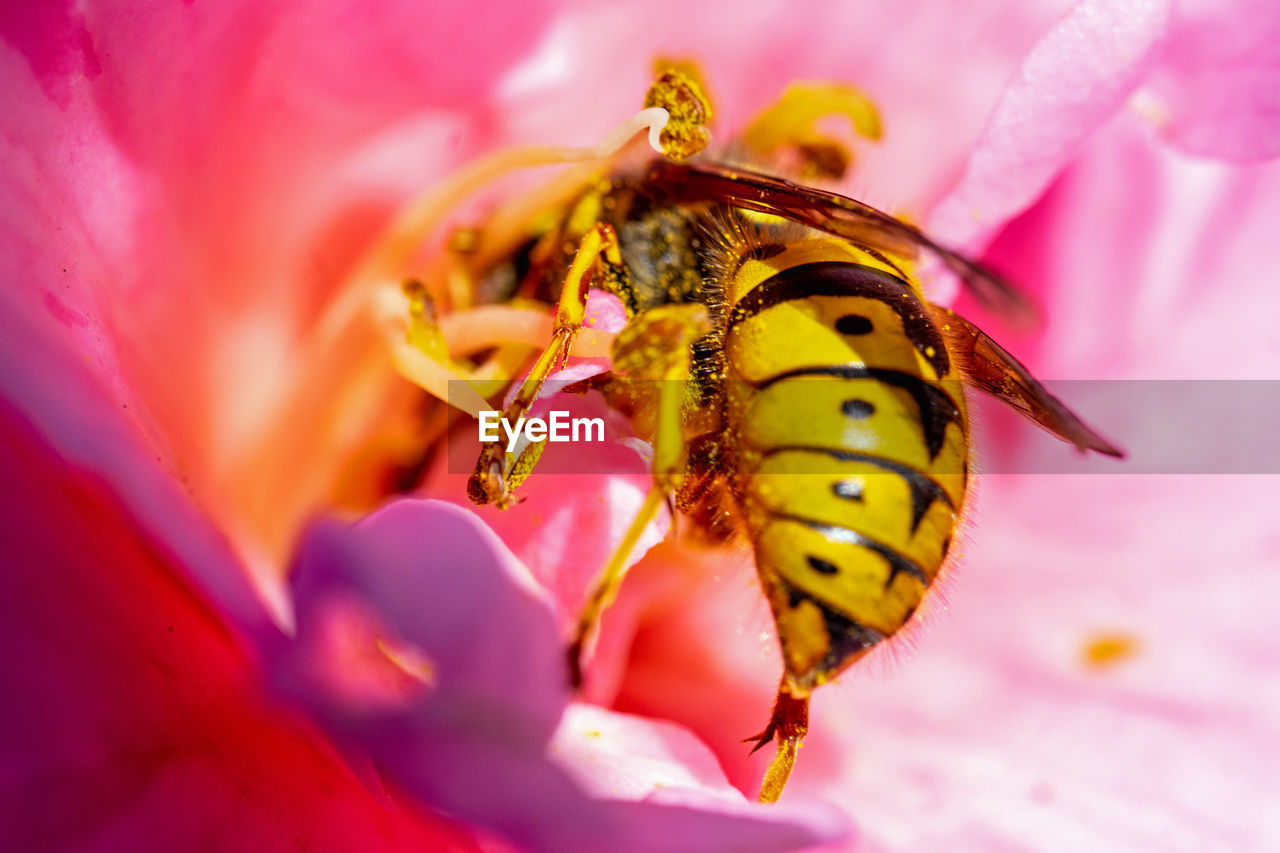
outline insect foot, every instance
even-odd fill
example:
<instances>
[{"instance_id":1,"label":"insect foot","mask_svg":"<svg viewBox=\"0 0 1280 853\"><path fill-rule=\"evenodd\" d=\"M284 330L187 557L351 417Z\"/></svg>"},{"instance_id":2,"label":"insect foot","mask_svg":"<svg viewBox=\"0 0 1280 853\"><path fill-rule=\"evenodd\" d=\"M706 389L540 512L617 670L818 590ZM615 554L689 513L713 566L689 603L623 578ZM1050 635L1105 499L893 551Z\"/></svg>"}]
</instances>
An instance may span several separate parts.
<instances>
[{"instance_id":1,"label":"insect foot","mask_svg":"<svg viewBox=\"0 0 1280 853\"><path fill-rule=\"evenodd\" d=\"M777 753L764 778L758 799L762 802L776 802L784 789L794 765L797 753L808 731L809 693L798 693L784 683L780 688L769 724L760 734L748 738L743 742L755 742L752 754L773 740L777 740Z\"/></svg>"}]
</instances>

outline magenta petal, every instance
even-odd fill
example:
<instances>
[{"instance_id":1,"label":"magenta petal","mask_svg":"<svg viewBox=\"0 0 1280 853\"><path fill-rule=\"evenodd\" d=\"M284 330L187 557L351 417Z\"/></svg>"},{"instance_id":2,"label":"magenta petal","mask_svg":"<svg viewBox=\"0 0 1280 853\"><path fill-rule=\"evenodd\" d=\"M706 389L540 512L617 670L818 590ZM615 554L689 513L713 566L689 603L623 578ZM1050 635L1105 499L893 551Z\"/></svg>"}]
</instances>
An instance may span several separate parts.
<instances>
[{"instance_id":1,"label":"magenta petal","mask_svg":"<svg viewBox=\"0 0 1280 853\"><path fill-rule=\"evenodd\" d=\"M1273 676L1278 648L1270 603L1280 596L1280 542L1269 524L1275 480L1267 477L1117 477L986 477L981 514L959 583L950 591L948 612L931 621L913 655L887 674L854 670L832 694L817 696L806 760L828 751L855 758L826 769L802 763L788 794L820 793L840 802L858 803L859 828L878 850L1272 850L1280 834L1270 806L1280 795L1275 765L1278 697ZM1109 666L1090 665L1084 651L1101 635L1129 636L1136 646Z\"/></svg>"},{"instance_id":2,"label":"magenta petal","mask_svg":"<svg viewBox=\"0 0 1280 853\"><path fill-rule=\"evenodd\" d=\"M916 212L927 209L953 181L1004 83L1030 45L1070 3L1059 0L1016 4L1003 0L971 0L960 13L953 4L939 0L914 0L905 4L850 3L845 0L815 0L799 15L791 4L774 0L749 5L654 0L611 4L572 3L558 15L557 26L529 66L521 69L503 115L514 138L558 143L590 143L604 135L650 83L653 56L694 57L705 71L716 110L715 145L721 145L793 81L842 81L858 87L875 99L886 131L883 143L857 141L857 166L849 187L855 196L884 208Z\"/></svg>"},{"instance_id":3,"label":"magenta petal","mask_svg":"<svg viewBox=\"0 0 1280 853\"><path fill-rule=\"evenodd\" d=\"M0 325L5 369L48 383L70 362L97 386L92 410L79 392L15 393L19 405L61 446L75 443L76 460L116 481L131 501L167 468L219 527L271 597L300 519L319 499L305 493L286 453L259 451L274 417L304 388L326 387L339 378L316 366L303 345L352 264L395 204L492 140L491 101L499 79L536 44L549 20L545 3L533 2L484 17L484 27L460 4L393 2L369 6L337 0L283 6L236 2L47 3L18 0L0 10L0 76L5 80L5 108L0 118ZM212 561L183 543L173 545L198 575ZM183 503L180 494L138 502L138 516L152 520L151 506ZM91 436L101 419L112 434L90 453ZM336 466L331 454L313 452L307 467ZM264 470L263 458L286 474L249 482ZM131 433L131 453L118 452L120 432ZM313 435L325 435L328 424L315 415Z\"/></svg>"},{"instance_id":4,"label":"magenta petal","mask_svg":"<svg viewBox=\"0 0 1280 853\"><path fill-rule=\"evenodd\" d=\"M435 501L398 501L353 527L319 522L306 535L296 564L297 638L267 650L281 692L307 708L350 752L367 752L391 788L538 850L782 850L840 838L845 827L826 810L777 810L716 796L697 787L679 802L623 802L591 798L545 754L568 697L562 645L551 604L501 542L468 511ZM381 626L385 646L412 645L422 683L398 691L384 678L368 678L364 702L346 674L340 691L326 671L324 656L335 648L326 635L335 605L348 615L359 613L355 638L368 626ZM367 667L385 672L385 661L376 661L377 646L368 648ZM346 655L330 664L352 667L359 656Z\"/></svg>"},{"instance_id":5,"label":"magenta petal","mask_svg":"<svg viewBox=\"0 0 1280 853\"><path fill-rule=\"evenodd\" d=\"M940 204L929 221L933 232L959 246L983 243L997 227L1033 202L1091 134L1116 113L1143 78L1165 34L1170 14L1167 0L1083 0L1029 52L1019 72L1003 94L958 186Z\"/></svg>"},{"instance_id":6,"label":"magenta petal","mask_svg":"<svg viewBox=\"0 0 1280 853\"><path fill-rule=\"evenodd\" d=\"M575 703L569 707L557 731L552 747L554 760L569 771L586 790L598 796L628 799L643 799L659 788L668 793L695 792L702 797L716 797L740 805L744 803L742 794L728 783L718 761L708 747L686 729L673 723L620 713L593 705Z\"/></svg>"},{"instance_id":7,"label":"magenta petal","mask_svg":"<svg viewBox=\"0 0 1280 853\"><path fill-rule=\"evenodd\" d=\"M236 627L247 632L274 631L273 620L223 536L201 512L129 417L128 406L113 399L80 358L44 337L33 333L28 320L6 295L14 296L14 288L4 287L0 303L0 398L33 420L43 438L66 463L99 476L110 483L151 542L185 572L187 579L200 587ZM11 245L0 233L0 251Z\"/></svg>"},{"instance_id":8,"label":"magenta petal","mask_svg":"<svg viewBox=\"0 0 1280 853\"><path fill-rule=\"evenodd\" d=\"M673 822L687 823L691 838L707 832L710 824L698 825L698 807L745 817L737 824L726 820L716 830L714 848L726 850L758 849L774 842L767 839L784 835L787 822L803 822L833 840L847 833L846 821L834 807L811 801L806 803L790 802L763 808L745 800L742 794L728 783L713 753L689 731L675 724L618 713L591 704L571 704L552 743L552 758L593 796L649 803L682 807L682 816L639 828L641 835L632 839L647 849L667 849L671 844L668 833L679 830Z\"/></svg>"},{"instance_id":9,"label":"magenta petal","mask_svg":"<svg viewBox=\"0 0 1280 853\"><path fill-rule=\"evenodd\" d=\"M55 0L51 2L11 2L0 7L0 38L14 47L23 57L49 100L64 110L71 100L73 79L82 75L91 79L101 73L101 67L82 16L72 8L76 5L68 0Z\"/></svg>"},{"instance_id":10,"label":"magenta petal","mask_svg":"<svg viewBox=\"0 0 1280 853\"><path fill-rule=\"evenodd\" d=\"M266 850L288 845L310 850L475 849L469 840L445 821L389 811L373 799L311 729L283 715L261 695L253 662L212 607L192 591L166 549L99 477L68 465L41 435L6 403L0 403L0 479L7 489L0 503L0 680L8 693L0 706L0 850Z\"/></svg>"},{"instance_id":11,"label":"magenta petal","mask_svg":"<svg viewBox=\"0 0 1280 853\"><path fill-rule=\"evenodd\" d=\"M5 81L9 106L0 121L0 250L0 397L22 412L64 459L109 480L153 542L175 560L237 625L252 631L270 624L270 618L224 538L182 487L167 441L156 432L138 392L124 377L103 300L104 267L131 238L125 235L137 200L133 175L81 99L62 110L47 101L45 92L20 71L21 56L6 49L0 53L15 73ZM41 26L81 26L74 17L38 14L28 21L17 5L4 14L17 15L19 44L47 89L58 85L47 75L64 72L85 86L85 71L57 52L68 46L60 34L43 32Z\"/></svg>"},{"instance_id":12,"label":"magenta petal","mask_svg":"<svg viewBox=\"0 0 1280 853\"><path fill-rule=\"evenodd\" d=\"M1042 375L1076 379L1270 379L1277 375L1280 353L1274 317L1280 316L1280 294L1264 271L1275 265L1275 223L1280 220L1280 163L1270 162L1241 166L1192 157L1157 143L1137 122L1117 122L1091 140L1078 160L1031 209L1014 221L991 245L986 258L1017 280L1037 283L1036 296L1045 309L1048 326L1022 353ZM1123 184L1128 191L1117 195L1114 187Z\"/></svg>"}]
</instances>

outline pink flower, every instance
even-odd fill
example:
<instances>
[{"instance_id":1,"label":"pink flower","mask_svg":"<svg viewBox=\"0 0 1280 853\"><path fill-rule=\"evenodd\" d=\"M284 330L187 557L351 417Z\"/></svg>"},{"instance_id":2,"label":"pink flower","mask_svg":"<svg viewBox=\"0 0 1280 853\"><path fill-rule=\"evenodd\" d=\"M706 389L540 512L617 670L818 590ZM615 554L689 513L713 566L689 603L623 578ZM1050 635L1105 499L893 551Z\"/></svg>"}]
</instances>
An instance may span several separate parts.
<instances>
[{"instance_id":1,"label":"pink flower","mask_svg":"<svg viewBox=\"0 0 1280 853\"><path fill-rule=\"evenodd\" d=\"M382 501L392 456L372 426L413 424L396 403L418 393L392 373L380 342L360 324L327 341L322 316L358 252L396 203L493 138L498 105L490 93L508 69L490 38L516 59L541 40L545 15L537 8L445 40L418 35L458 31L470 13L405 4L371 19L336 3L293 12L157 4L150 8L7 7L1 22L13 109L5 118L3 371L4 470L15 490L3 501L5 668L19 696L5 710L3 847L472 849L498 836L538 849L789 848L845 835L844 821L825 807L760 808L727 784L707 749L680 729L581 708L563 715L569 698L550 607L516 562L466 514L422 503L387 507L356 528L302 525L315 511ZM636 750L597 749L592 731L621 731ZM296 592L284 580L297 552ZM603 787L612 774L629 785Z\"/></svg>"},{"instance_id":2,"label":"pink flower","mask_svg":"<svg viewBox=\"0 0 1280 853\"><path fill-rule=\"evenodd\" d=\"M481 21L462 7L317 3L303 7L27 4L0 11L10 109L3 123L0 349L2 505L4 673L17 690L6 707L0 765L5 848L167 846L466 849L501 838L540 849L789 847L842 838L843 825L817 802L835 803L870 847L1265 849L1280 837L1267 815L1277 719L1267 677L1276 652L1264 611L1275 590L1276 541L1261 520L1271 494L1266 478L986 477L962 571L905 660L887 672L865 665L817 695L812 735L781 808L751 806L725 780L752 794L763 766L737 742L764 723L778 666L748 555L695 552L666 542L638 563L605 625L584 704L573 703L558 676L559 629L648 486L639 454L630 475L577 484L535 477L519 510L474 515L427 501L394 502L354 525L309 519L339 507L363 514L389 493L384 476L414 438L416 393L392 373L374 331L354 324L334 338L325 321L355 260L398 204L474 155L514 141L589 145L634 108L656 52L697 56L731 129L793 79L842 79L864 87L883 108L886 142L860 152L853 190L974 248L1037 293L1049 322L1042 334L1010 344L1043 376L1080 379L1271 377L1280 361L1268 236L1277 197L1277 15L1265 4L1234 9L1086 1L1070 9L998 3L868 10L661 6L514 8ZM1033 452L1039 437L999 432L1010 460ZM464 503L457 481L433 477L430 489ZM1127 443L1123 411L1099 425Z\"/></svg>"}]
</instances>

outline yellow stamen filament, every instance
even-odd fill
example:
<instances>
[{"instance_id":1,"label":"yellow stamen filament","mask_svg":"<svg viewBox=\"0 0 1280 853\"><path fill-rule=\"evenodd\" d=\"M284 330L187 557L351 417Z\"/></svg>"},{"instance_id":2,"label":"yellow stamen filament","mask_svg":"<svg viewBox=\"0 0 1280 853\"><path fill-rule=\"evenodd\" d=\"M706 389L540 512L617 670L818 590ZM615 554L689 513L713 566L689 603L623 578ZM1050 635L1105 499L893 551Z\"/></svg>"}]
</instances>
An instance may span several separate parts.
<instances>
[{"instance_id":1,"label":"yellow stamen filament","mask_svg":"<svg viewBox=\"0 0 1280 853\"><path fill-rule=\"evenodd\" d=\"M440 362L433 359L402 336L398 337L390 336L387 341L393 365L402 376L420 387L431 395L443 400L475 417L481 412L493 408L480 394L468 384L469 377L456 372Z\"/></svg>"},{"instance_id":2,"label":"yellow stamen filament","mask_svg":"<svg viewBox=\"0 0 1280 853\"><path fill-rule=\"evenodd\" d=\"M584 148L532 146L502 150L476 161L410 202L368 253L320 325L317 341L337 339L363 308L371 309L397 369L405 378L473 415L489 407L478 393L457 381L469 378L418 350L405 340L405 319L409 306L399 284L415 256L460 205L508 173L526 168L575 163L590 164L590 168L573 173L567 183L553 187L554 194L570 198L597 176L607 160L625 148L637 134L647 131L649 145L661 153L660 136L670 117L666 109L646 107L624 122L595 146ZM550 318L536 312L494 306L442 317L439 322L451 356L505 343L545 344L550 332ZM610 339L598 332L584 335L575 350L578 355L607 355ZM431 298L439 302L447 300L448 275L422 275ZM513 230L515 223L509 219L505 226Z\"/></svg>"},{"instance_id":3,"label":"yellow stamen filament","mask_svg":"<svg viewBox=\"0 0 1280 853\"><path fill-rule=\"evenodd\" d=\"M598 145L585 148L553 146L528 146L501 150L470 164L409 203L368 255L363 266L364 275L355 277L381 279L404 269L426 238L437 230L447 216L469 198L507 173L528 168L605 160L617 153L639 132L647 130L649 143L658 153L662 152L658 139L670 116L666 109L650 108L641 110L616 128Z\"/></svg>"},{"instance_id":4,"label":"yellow stamen filament","mask_svg":"<svg viewBox=\"0 0 1280 853\"><path fill-rule=\"evenodd\" d=\"M542 348L551 337L554 320L548 310L517 308L501 305L487 305L441 317L439 325L450 353L454 355L465 355L507 343L525 344L534 348ZM583 357L603 357L609 354L614 334L584 327L573 340L572 355Z\"/></svg>"},{"instance_id":5,"label":"yellow stamen filament","mask_svg":"<svg viewBox=\"0 0 1280 853\"><path fill-rule=\"evenodd\" d=\"M777 101L765 108L743 134L742 140L749 149L763 156L770 156L785 146L796 147L803 155L803 176L810 178L839 178L845 173L852 159L852 153L844 143L820 131L816 123L827 116L844 116L857 134L876 141L881 137L881 125L874 103L857 89L839 84L797 83L790 86Z\"/></svg>"},{"instance_id":6,"label":"yellow stamen filament","mask_svg":"<svg viewBox=\"0 0 1280 853\"><path fill-rule=\"evenodd\" d=\"M481 317L445 321L462 328L453 343L467 351L483 350L487 342L495 345L498 355L467 376L445 356L433 358L409 342L411 303L401 290L403 280L413 276L412 259L443 239L443 228L460 205L508 174L529 167L568 165L552 183L505 204L480 232L480 241L465 257L473 269L511 252L527 234L531 215L566 206L607 170L637 132L647 131L650 141L658 140L668 114L647 108L630 119L598 145L587 148L537 146L499 151L459 170L410 201L372 246L326 306L326 311L295 345L288 369L306 376L253 409L257 425L253 438L224 449L210 468L218 481L236 484L234 506L223 520L228 529L239 531L245 558L261 569L254 574L266 598L283 601L279 577L302 521L319 506L330 502L344 466L376 437L417 422L420 400L396 372L441 398L450 399L470 415L491 407L469 382L494 372L510 376L522 347L536 325L525 315L491 317L495 330L480 333ZM446 252L440 250L422 277L430 298L447 318ZM575 354L607 355L611 335L585 331L575 343ZM517 343L502 348L502 334L515 330ZM289 624L283 606L276 615L281 625ZM268 484L288 484L286 490Z\"/></svg>"}]
</instances>

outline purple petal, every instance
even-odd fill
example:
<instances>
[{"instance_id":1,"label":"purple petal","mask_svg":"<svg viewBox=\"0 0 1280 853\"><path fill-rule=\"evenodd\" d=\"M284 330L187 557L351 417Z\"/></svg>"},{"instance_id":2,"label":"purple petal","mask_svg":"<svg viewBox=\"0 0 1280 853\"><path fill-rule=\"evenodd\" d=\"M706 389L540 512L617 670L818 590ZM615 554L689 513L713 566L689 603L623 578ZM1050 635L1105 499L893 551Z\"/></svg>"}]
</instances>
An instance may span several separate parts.
<instances>
[{"instance_id":1,"label":"purple petal","mask_svg":"<svg viewBox=\"0 0 1280 853\"><path fill-rule=\"evenodd\" d=\"M253 659L212 606L189 587L185 571L100 476L68 463L38 430L6 403L0 403L0 479L7 490L0 504L0 649L0 678L9 692L0 709L0 848L7 850L262 850L288 843L302 849L475 849L469 839L447 821L405 811L393 812L371 797L310 726L280 713L261 694Z\"/></svg>"},{"instance_id":2,"label":"purple petal","mask_svg":"<svg viewBox=\"0 0 1280 853\"><path fill-rule=\"evenodd\" d=\"M687 850L779 850L837 839L846 832L841 820L824 809L787 810L748 804L726 792L722 778L707 789L708 756L682 795L630 803L592 798L546 754L568 696L562 643L550 602L495 536L468 511L435 501L399 501L351 528L331 522L314 525L306 536L296 565L297 637L268 650L270 665L282 692L308 709L351 753L367 752L385 780L421 801L536 849ZM366 679L364 699L348 672L337 686L328 667L358 665L358 654L332 658L326 622L336 603L340 614L360 614L350 636L412 646L424 674L418 689L389 687L387 680ZM374 643L367 644L369 669L383 669ZM370 625L386 633L379 638L365 631ZM691 751L686 739L676 756Z\"/></svg>"}]
</instances>

